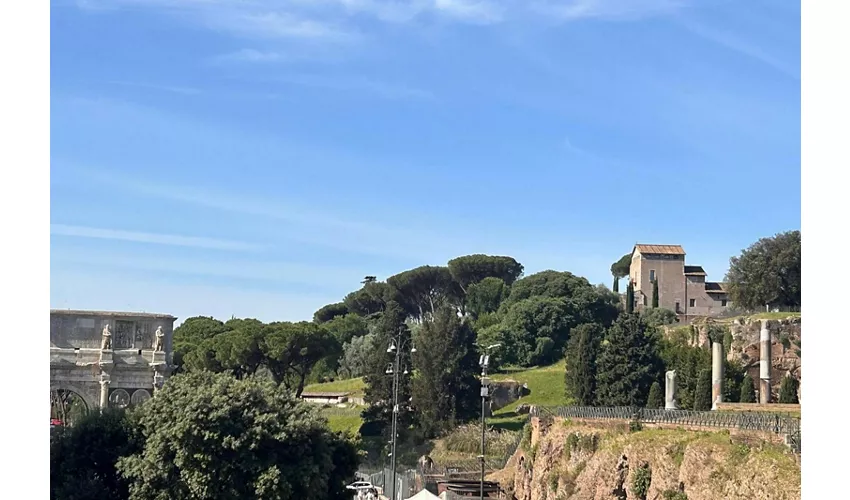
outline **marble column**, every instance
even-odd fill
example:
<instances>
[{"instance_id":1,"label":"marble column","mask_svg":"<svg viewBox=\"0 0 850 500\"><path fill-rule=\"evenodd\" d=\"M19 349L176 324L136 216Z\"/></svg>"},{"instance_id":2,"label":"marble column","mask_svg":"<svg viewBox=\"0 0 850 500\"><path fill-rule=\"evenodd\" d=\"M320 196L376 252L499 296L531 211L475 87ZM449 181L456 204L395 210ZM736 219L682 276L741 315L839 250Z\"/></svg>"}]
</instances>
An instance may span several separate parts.
<instances>
[{"instance_id":1,"label":"marble column","mask_svg":"<svg viewBox=\"0 0 850 500\"><path fill-rule=\"evenodd\" d=\"M760 370L759 391L759 404L767 404L771 402L771 334L769 328L769 324L768 320L762 320L760 334L760 355L759 366Z\"/></svg>"},{"instance_id":2,"label":"marble column","mask_svg":"<svg viewBox=\"0 0 850 500\"><path fill-rule=\"evenodd\" d=\"M101 388L100 393L100 409L102 410L108 407L108 401L110 380L109 376L105 374L101 375L100 384Z\"/></svg>"},{"instance_id":3,"label":"marble column","mask_svg":"<svg viewBox=\"0 0 850 500\"><path fill-rule=\"evenodd\" d=\"M721 403L723 399L724 359L723 353L724 351L722 343L718 342L712 342L712 410L717 410L717 403Z\"/></svg>"},{"instance_id":4,"label":"marble column","mask_svg":"<svg viewBox=\"0 0 850 500\"><path fill-rule=\"evenodd\" d=\"M665 410L673 410L678 409L676 398L676 389L677 379L675 370L666 371L665 380Z\"/></svg>"}]
</instances>

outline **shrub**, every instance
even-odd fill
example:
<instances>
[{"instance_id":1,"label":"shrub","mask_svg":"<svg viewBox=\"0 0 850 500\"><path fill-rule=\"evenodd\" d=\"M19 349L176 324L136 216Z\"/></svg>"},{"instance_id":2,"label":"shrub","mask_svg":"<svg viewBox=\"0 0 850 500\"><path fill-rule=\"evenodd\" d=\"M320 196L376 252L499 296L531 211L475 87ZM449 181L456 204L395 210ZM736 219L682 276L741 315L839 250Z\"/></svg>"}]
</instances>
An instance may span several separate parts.
<instances>
[{"instance_id":1,"label":"shrub","mask_svg":"<svg viewBox=\"0 0 850 500\"><path fill-rule=\"evenodd\" d=\"M789 375L783 378L780 388L779 403L784 404L798 404L799 401L797 393L799 384L796 379Z\"/></svg>"},{"instance_id":2,"label":"shrub","mask_svg":"<svg viewBox=\"0 0 850 500\"><path fill-rule=\"evenodd\" d=\"M644 463L640 467L636 469L632 481L632 491L635 496L641 500L646 500L646 496L651 483L651 470L648 464Z\"/></svg>"},{"instance_id":3,"label":"shrub","mask_svg":"<svg viewBox=\"0 0 850 500\"><path fill-rule=\"evenodd\" d=\"M647 408L653 409L664 408L664 396L663 396L660 384L655 380L650 388L647 404Z\"/></svg>"}]
</instances>

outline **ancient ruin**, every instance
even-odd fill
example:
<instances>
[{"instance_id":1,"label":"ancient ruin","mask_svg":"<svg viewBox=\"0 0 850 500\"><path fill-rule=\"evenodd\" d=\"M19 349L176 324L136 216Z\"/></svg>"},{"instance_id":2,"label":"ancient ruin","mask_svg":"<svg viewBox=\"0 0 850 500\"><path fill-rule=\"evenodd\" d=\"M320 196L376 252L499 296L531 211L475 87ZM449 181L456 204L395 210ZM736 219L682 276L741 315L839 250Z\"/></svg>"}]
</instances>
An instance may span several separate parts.
<instances>
[{"instance_id":1,"label":"ancient ruin","mask_svg":"<svg viewBox=\"0 0 850 500\"><path fill-rule=\"evenodd\" d=\"M174 316L163 314L67 310L51 310L50 345L50 394L59 391L72 392L83 401L88 410L109 407L126 407L141 404L160 388L172 371L172 337Z\"/></svg>"}]
</instances>

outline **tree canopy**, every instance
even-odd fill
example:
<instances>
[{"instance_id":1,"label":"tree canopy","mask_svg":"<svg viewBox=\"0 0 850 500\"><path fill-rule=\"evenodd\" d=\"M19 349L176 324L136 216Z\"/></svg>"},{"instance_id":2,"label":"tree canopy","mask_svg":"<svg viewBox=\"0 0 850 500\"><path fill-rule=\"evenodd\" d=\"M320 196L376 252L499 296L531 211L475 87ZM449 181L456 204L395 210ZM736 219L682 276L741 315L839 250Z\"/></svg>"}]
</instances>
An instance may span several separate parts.
<instances>
[{"instance_id":1,"label":"tree canopy","mask_svg":"<svg viewBox=\"0 0 850 500\"><path fill-rule=\"evenodd\" d=\"M597 403L604 406L645 406L652 383L660 379L663 364L660 358L657 342L655 336L646 331L646 327L637 314L632 313L621 316L607 332L597 363Z\"/></svg>"},{"instance_id":2,"label":"tree canopy","mask_svg":"<svg viewBox=\"0 0 850 500\"><path fill-rule=\"evenodd\" d=\"M739 307L749 310L762 309L766 306L800 307L801 303L801 232L797 230L778 234L773 237L760 239L737 256L730 259L730 267L726 277L730 299Z\"/></svg>"},{"instance_id":3,"label":"tree canopy","mask_svg":"<svg viewBox=\"0 0 850 500\"><path fill-rule=\"evenodd\" d=\"M510 287L522 274L524 269L522 265L513 258L505 256L493 256L481 254L474 254L455 258L449 261L447 265L452 277L462 290L467 291L467 287L473 283L477 283L489 277L499 278Z\"/></svg>"},{"instance_id":4,"label":"tree canopy","mask_svg":"<svg viewBox=\"0 0 850 500\"><path fill-rule=\"evenodd\" d=\"M343 316L349 313L349 309L344 302L335 303L326 305L317 310L314 314L314 322L319 323L330 321L336 317Z\"/></svg>"},{"instance_id":5,"label":"tree canopy","mask_svg":"<svg viewBox=\"0 0 850 500\"><path fill-rule=\"evenodd\" d=\"M356 448L342 436L331 433L317 409L292 397L290 393L268 380L253 377L240 380L228 374L197 372L172 377L160 393L137 410L138 425L144 440L143 449L118 461L119 472L130 482L130 500L164 500L174 498L189 498L213 500L270 499L341 499L350 497L344 489L345 482L353 477L357 464Z\"/></svg>"},{"instance_id":6,"label":"tree canopy","mask_svg":"<svg viewBox=\"0 0 850 500\"><path fill-rule=\"evenodd\" d=\"M128 456L139 451L142 446L142 441L125 412L117 410L107 410L101 413L97 411L90 412L72 427L60 427L58 433L51 441L50 456L50 499L55 500L119 500L129 498L129 481L119 475L116 465L121 457Z\"/></svg>"}]
</instances>

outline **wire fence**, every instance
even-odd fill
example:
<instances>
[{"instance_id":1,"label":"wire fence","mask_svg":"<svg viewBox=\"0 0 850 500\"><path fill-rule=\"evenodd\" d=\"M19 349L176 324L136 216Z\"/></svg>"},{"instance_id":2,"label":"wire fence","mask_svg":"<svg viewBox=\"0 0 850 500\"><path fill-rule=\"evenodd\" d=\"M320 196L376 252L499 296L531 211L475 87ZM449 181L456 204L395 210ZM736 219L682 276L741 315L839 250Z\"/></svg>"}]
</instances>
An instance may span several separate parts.
<instances>
[{"instance_id":1,"label":"wire fence","mask_svg":"<svg viewBox=\"0 0 850 500\"><path fill-rule=\"evenodd\" d=\"M391 499L392 495L392 479L393 475L392 470L387 468L377 471L359 471L356 475L359 480L368 481L374 486L381 489L384 497ZM417 480L420 472L412 469L401 471L396 471L395 477L396 483L396 500L404 500L414 495L417 491Z\"/></svg>"},{"instance_id":2,"label":"wire fence","mask_svg":"<svg viewBox=\"0 0 850 500\"><path fill-rule=\"evenodd\" d=\"M634 407L594 407L569 406L565 407L532 407L531 416L542 417L551 417L635 421L651 423L671 424L768 432L784 435L789 446L796 452L800 453L800 419L784 415L765 413L700 411L653 409Z\"/></svg>"}]
</instances>

